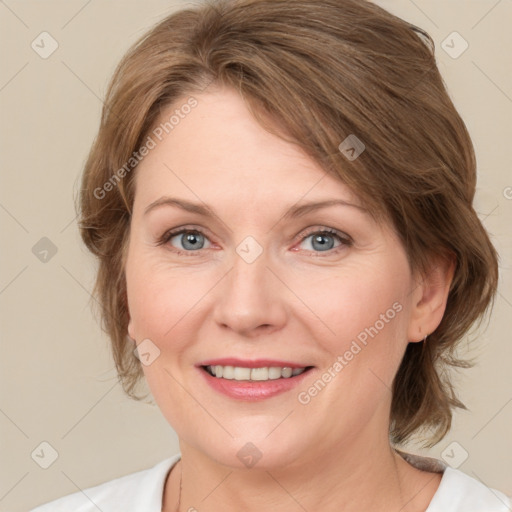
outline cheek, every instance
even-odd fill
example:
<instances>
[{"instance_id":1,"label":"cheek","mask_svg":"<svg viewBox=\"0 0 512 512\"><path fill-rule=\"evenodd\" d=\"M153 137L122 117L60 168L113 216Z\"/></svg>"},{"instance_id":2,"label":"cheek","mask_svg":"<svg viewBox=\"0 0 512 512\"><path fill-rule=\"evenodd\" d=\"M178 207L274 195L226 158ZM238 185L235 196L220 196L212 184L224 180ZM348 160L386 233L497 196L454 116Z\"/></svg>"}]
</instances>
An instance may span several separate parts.
<instances>
[{"instance_id":1,"label":"cheek","mask_svg":"<svg viewBox=\"0 0 512 512\"><path fill-rule=\"evenodd\" d=\"M408 292L408 279L405 273L398 278L391 268L384 265L346 268L339 272L330 274L323 279L305 280L296 283L295 288L298 297L303 297L303 301L310 309L311 329L322 330L330 334L324 339L331 340L334 349L339 341L359 337L363 342L368 330L375 335L375 331L391 331L390 327L403 328L406 324L403 312Z\"/></svg>"},{"instance_id":2,"label":"cheek","mask_svg":"<svg viewBox=\"0 0 512 512\"><path fill-rule=\"evenodd\" d=\"M406 338L409 310L407 299L409 295L407 274L403 273L400 279L392 272L393 267L388 267L386 272L378 266L372 269L368 267L363 271L353 270L323 283L323 287L303 287L302 292L307 302L320 319L312 315L307 327L318 345L322 347L326 356L323 360L323 367L314 381L309 382L299 390L298 399L308 417L328 417L327 422L336 422L343 418L343 427L339 427L342 436L349 437L369 424L376 413L385 421L389 413L392 383L407 344Z\"/></svg>"},{"instance_id":3,"label":"cheek","mask_svg":"<svg viewBox=\"0 0 512 512\"><path fill-rule=\"evenodd\" d=\"M144 368L147 377L161 366L168 365L175 369L188 366L192 363L190 349L197 341L197 333L211 309L215 286L223 274L212 269L200 271L185 265L177 268L161 262L142 258L130 260L126 273L129 310L134 337L139 344L142 340L149 339L154 343L163 357L159 359L157 364Z\"/></svg>"},{"instance_id":4,"label":"cheek","mask_svg":"<svg viewBox=\"0 0 512 512\"><path fill-rule=\"evenodd\" d=\"M316 341L328 355L325 360L325 368L337 376L331 390L339 396L344 396L347 403L360 393L366 396L372 395L377 400L390 388L407 343L407 331L409 311L408 303L410 280L406 262L378 261L379 264L347 267L335 275L313 283L307 280L298 291L313 313L307 315L307 327ZM350 389L351 397L346 397L345 392ZM337 401L334 395L331 400Z\"/></svg>"},{"instance_id":5,"label":"cheek","mask_svg":"<svg viewBox=\"0 0 512 512\"><path fill-rule=\"evenodd\" d=\"M174 269L148 259L134 257L129 262L126 269L128 299L131 321L137 344L151 339L150 349L159 355L149 365L142 365L145 378L153 396L162 412L172 426L181 431L193 422L194 414L198 414L190 404L190 396L180 383L184 382L182 369L190 366L190 357L188 353L198 321L196 317L200 307L200 300L212 286L201 273L195 273L186 268Z\"/></svg>"}]
</instances>

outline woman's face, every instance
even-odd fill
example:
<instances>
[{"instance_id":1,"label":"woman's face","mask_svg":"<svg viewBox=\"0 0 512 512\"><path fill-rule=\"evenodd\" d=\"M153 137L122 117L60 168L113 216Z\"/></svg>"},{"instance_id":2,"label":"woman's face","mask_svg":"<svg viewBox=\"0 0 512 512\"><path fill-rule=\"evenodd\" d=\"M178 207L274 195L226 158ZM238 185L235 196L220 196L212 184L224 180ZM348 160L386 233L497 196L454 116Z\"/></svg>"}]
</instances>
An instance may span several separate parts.
<instances>
[{"instance_id":1,"label":"woman's face","mask_svg":"<svg viewBox=\"0 0 512 512\"><path fill-rule=\"evenodd\" d=\"M228 89L196 95L196 108L180 110L187 97L164 113L161 122L166 122L177 108L181 113L178 121L166 137L151 135L156 145L137 168L135 197L126 267L130 319L129 334L140 345L144 373L156 402L184 445L223 464L240 468L257 460L260 467L285 466L309 456L313 460L335 448L342 449L378 436L387 439L392 382L409 339L418 338L418 323L414 310L419 288L412 277L404 250L390 227L377 224L345 185L322 170L298 148L267 132L253 119L238 94ZM205 367L214 365L220 376L212 376Z\"/></svg>"}]
</instances>

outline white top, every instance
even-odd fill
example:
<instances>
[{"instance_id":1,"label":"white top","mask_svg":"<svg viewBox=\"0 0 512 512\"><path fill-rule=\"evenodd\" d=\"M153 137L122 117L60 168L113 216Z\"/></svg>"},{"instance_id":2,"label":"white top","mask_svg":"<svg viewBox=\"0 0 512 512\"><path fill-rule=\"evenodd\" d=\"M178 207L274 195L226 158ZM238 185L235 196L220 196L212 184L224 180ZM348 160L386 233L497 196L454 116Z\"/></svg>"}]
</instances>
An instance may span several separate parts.
<instances>
[{"instance_id":1,"label":"white top","mask_svg":"<svg viewBox=\"0 0 512 512\"><path fill-rule=\"evenodd\" d=\"M163 499L164 486L168 473L180 458L180 453L161 462L151 468L133 473L61 498L33 509L29 512L96 512L100 511L105 512L161 512ZM439 487L425 512L512 512L512 500L501 492L487 487L477 480L456 469L451 468L439 460L405 453L398 451L399 454L411 464L420 469L444 473Z\"/></svg>"}]
</instances>

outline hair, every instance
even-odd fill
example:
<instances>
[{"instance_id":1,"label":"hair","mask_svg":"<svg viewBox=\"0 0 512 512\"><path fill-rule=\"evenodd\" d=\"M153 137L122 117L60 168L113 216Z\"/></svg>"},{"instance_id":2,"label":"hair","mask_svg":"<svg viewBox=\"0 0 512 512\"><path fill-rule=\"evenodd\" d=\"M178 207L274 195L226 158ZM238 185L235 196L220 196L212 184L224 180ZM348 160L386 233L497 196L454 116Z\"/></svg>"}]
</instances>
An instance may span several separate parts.
<instances>
[{"instance_id":1,"label":"hair","mask_svg":"<svg viewBox=\"0 0 512 512\"><path fill-rule=\"evenodd\" d=\"M411 268L425 274L439 258L453 258L455 267L443 320L425 343L409 343L393 383L390 417L390 442L401 444L420 431L427 437L426 447L436 444L450 430L453 408L466 408L457 397L447 368L468 367L473 363L457 358L455 349L477 320L492 306L497 287L498 269L496 252L472 205L476 184L476 159L468 131L450 98L436 65L433 40L425 31L364 0L222 0L175 12L156 25L128 51L117 67L107 92L98 133L85 165L79 199L79 223L82 239L99 263L94 292L100 306L103 330L110 336L113 356L124 391L131 397L139 400L134 388L144 374L126 332L129 318L124 267L135 190L134 177L144 142L165 108L192 94L198 94L210 87L229 87L239 91L256 118L268 130L300 147L323 168L352 189L376 217L389 220L405 248ZM350 135L355 135L366 147L358 158L348 159L338 147Z\"/></svg>"}]
</instances>

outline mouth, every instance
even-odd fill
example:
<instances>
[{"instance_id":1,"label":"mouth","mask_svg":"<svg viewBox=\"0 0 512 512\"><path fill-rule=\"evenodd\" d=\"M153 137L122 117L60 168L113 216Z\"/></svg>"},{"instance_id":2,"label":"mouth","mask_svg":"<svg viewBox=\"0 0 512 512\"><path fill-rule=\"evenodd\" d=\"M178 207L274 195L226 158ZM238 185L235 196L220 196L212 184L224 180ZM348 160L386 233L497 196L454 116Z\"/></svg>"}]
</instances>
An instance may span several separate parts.
<instances>
[{"instance_id":1,"label":"mouth","mask_svg":"<svg viewBox=\"0 0 512 512\"><path fill-rule=\"evenodd\" d=\"M280 379L288 379L300 375L314 367L311 366L294 368L287 366L280 367L276 366L264 367L256 367L252 368L246 367L226 365L208 365L200 367L213 377L229 380L244 381L254 381L261 382Z\"/></svg>"},{"instance_id":2,"label":"mouth","mask_svg":"<svg viewBox=\"0 0 512 512\"><path fill-rule=\"evenodd\" d=\"M312 366L303 366L291 362L263 360L255 361L244 361L233 359L223 359L225 360L207 361L197 366L209 386L218 393L228 397L244 401L256 401L269 398L293 389L316 367Z\"/></svg>"}]
</instances>

